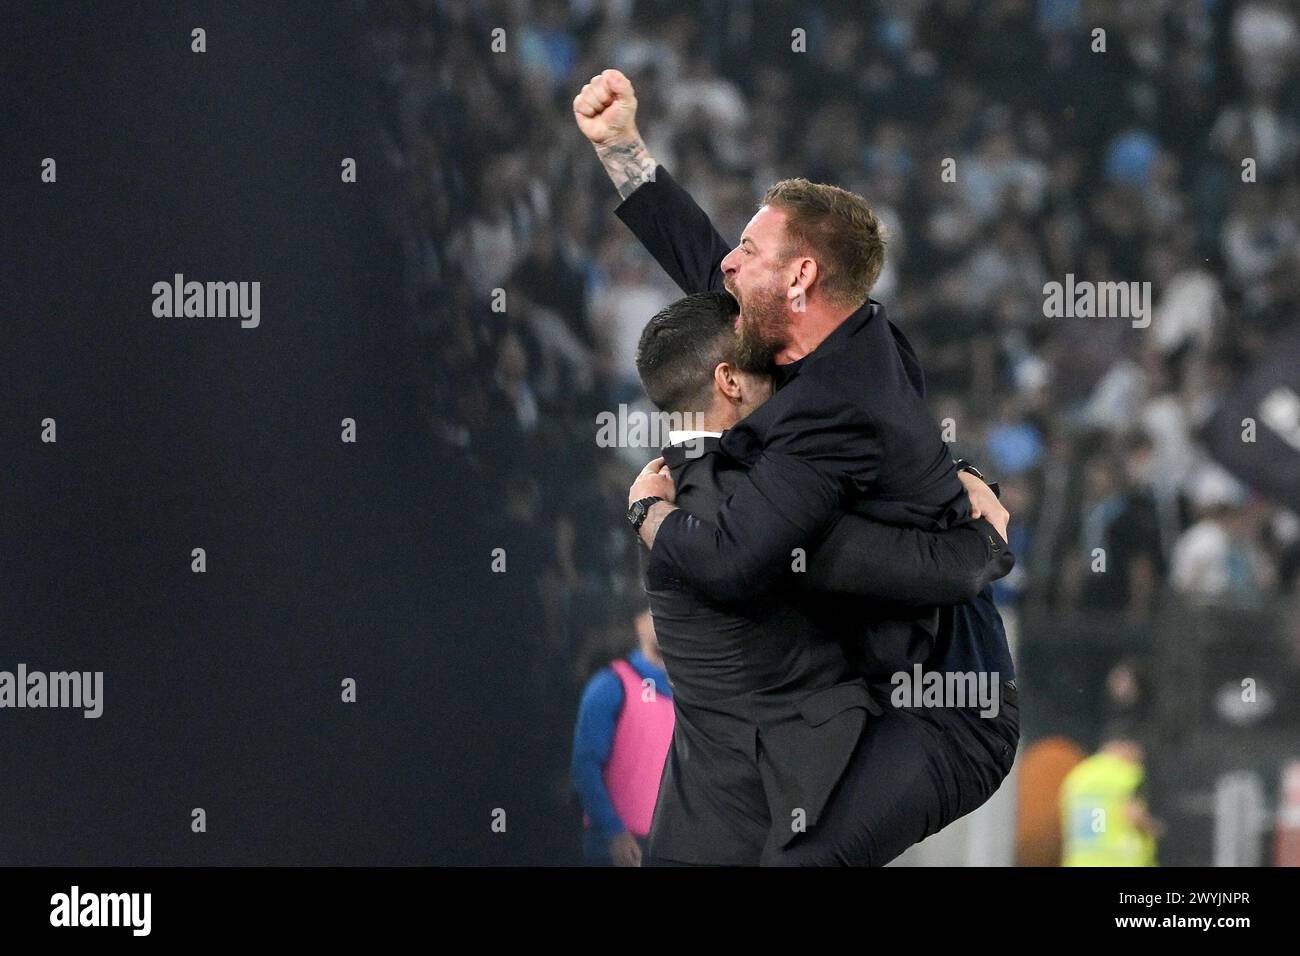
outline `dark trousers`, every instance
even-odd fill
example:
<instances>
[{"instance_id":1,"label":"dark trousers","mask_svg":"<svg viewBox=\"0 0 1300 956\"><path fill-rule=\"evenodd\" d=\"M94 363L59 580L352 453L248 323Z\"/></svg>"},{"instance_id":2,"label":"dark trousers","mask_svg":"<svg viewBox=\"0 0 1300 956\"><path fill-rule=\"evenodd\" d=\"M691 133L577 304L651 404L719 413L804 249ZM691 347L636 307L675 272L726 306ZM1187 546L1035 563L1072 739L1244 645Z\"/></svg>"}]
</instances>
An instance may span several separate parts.
<instances>
[{"instance_id":1,"label":"dark trousers","mask_svg":"<svg viewBox=\"0 0 1300 956\"><path fill-rule=\"evenodd\" d=\"M878 866L889 862L908 848L982 805L998 788L1011 769L1019 739L1019 706L1003 699L996 717L980 717L977 708L896 708L886 705L884 716L869 718L849 764L816 825L781 848L771 839L763 851L762 866Z\"/></svg>"}]
</instances>

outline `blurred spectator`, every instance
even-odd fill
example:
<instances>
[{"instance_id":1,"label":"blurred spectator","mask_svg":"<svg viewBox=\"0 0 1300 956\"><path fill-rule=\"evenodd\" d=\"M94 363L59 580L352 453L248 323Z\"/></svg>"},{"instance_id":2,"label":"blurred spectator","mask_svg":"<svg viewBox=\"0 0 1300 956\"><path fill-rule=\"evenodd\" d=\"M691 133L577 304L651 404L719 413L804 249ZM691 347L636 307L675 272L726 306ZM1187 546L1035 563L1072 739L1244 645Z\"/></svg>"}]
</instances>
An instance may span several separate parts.
<instances>
[{"instance_id":1,"label":"blurred spectator","mask_svg":"<svg viewBox=\"0 0 1300 956\"><path fill-rule=\"evenodd\" d=\"M1174 547L1170 573L1172 586L1182 594L1205 601L1230 598L1246 603L1257 601L1271 581L1270 568L1254 539L1253 514L1246 506L1244 491L1234 480L1220 469L1207 467L1200 472L1192 486L1191 501L1197 520L1181 536Z\"/></svg>"},{"instance_id":2,"label":"blurred spectator","mask_svg":"<svg viewBox=\"0 0 1300 956\"><path fill-rule=\"evenodd\" d=\"M1158 517L1151 489L1152 444L1145 436L1136 433L1125 440L1121 452L1114 458L1096 458L1089 461L1086 476L1078 560L1075 565L1073 604L1085 611L1121 611L1128 626L1142 626L1152 613L1164 574ZM1104 565L1094 553L1099 547L1104 553Z\"/></svg>"},{"instance_id":3,"label":"blurred spectator","mask_svg":"<svg viewBox=\"0 0 1300 956\"><path fill-rule=\"evenodd\" d=\"M671 690L658 648L648 608L635 617L637 648L603 668L588 681L582 697L574 736L571 777L584 809L584 857L590 865L639 866L645 848L674 722Z\"/></svg>"},{"instance_id":4,"label":"blurred spectator","mask_svg":"<svg viewBox=\"0 0 1300 956\"><path fill-rule=\"evenodd\" d=\"M1063 845L1062 866L1134 866L1147 867L1156 865L1156 842L1161 826L1149 813L1142 792L1145 750L1126 730L1116 728L1109 733L1096 754L1082 761L1067 774L1061 785L1061 804Z\"/></svg>"}]
</instances>

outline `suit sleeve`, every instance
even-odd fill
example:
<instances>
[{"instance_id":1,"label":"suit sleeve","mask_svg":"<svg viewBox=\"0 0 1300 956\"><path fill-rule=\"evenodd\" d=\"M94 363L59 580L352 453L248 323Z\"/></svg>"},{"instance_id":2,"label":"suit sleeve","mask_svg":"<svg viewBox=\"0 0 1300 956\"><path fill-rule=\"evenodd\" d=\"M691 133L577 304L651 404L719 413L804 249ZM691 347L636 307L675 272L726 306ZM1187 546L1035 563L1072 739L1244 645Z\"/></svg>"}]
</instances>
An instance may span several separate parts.
<instances>
[{"instance_id":1,"label":"suit sleeve","mask_svg":"<svg viewBox=\"0 0 1300 956\"><path fill-rule=\"evenodd\" d=\"M804 591L823 591L888 601L911 606L954 605L971 600L989 583L1008 574L1014 565L1014 558L991 524L982 519L941 532L889 525L849 513L840 518L813 552L806 573L794 576Z\"/></svg>"},{"instance_id":2,"label":"suit sleeve","mask_svg":"<svg viewBox=\"0 0 1300 956\"><path fill-rule=\"evenodd\" d=\"M689 194L660 166L656 167L654 179L641 185L616 208L615 213L631 230L675 283L687 294L711 291L723 291L723 277L718 267L731 248Z\"/></svg>"},{"instance_id":3,"label":"suit sleeve","mask_svg":"<svg viewBox=\"0 0 1300 956\"><path fill-rule=\"evenodd\" d=\"M801 380L787 387L780 397L791 409L772 425L763 449L711 522L680 509L670 512L660 525L648 562L648 572L657 577L679 580L710 599L727 605L757 599L791 569L796 547L811 548L831 524L852 486L868 488L878 474L882 450L877 432L852 404Z\"/></svg>"}]
</instances>

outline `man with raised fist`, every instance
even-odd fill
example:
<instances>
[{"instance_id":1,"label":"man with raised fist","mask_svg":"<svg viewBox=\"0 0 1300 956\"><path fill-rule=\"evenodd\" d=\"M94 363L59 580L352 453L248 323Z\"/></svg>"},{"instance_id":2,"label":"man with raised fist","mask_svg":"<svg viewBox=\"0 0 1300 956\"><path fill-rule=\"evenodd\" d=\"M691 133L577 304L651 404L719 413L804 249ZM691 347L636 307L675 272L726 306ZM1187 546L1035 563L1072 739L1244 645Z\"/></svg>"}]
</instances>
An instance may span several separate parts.
<instances>
[{"instance_id":1,"label":"man with raised fist","mask_svg":"<svg viewBox=\"0 0 1300 956\"><path fill-rule=\"evenodd\" d=\"M885 241L875 215L862 197L833 186L789 179L771 186L735 248L723 239L697 204L650 155L636 125L636 95L621 72L609 69L592 78L574 100L574 116L624 199L616 212L686 294L726 290L738 301L737 360L746 367L775 363L775 394L721 436L721 450L745 469L715 515L695 515L676 507L660 473L642 473L629 496L642 506L635 525L648 550L647 575L672 581L723 607L758 601L790 572L793 558L815 546L838 515L853 513L894 525L938 532L967 523L973 517L954 463L926 404L923 372L908 342L869 295L883 264ZM1006 705L998 727L975 731L996 765L996 774L963 769L963 760L952 759L928 806L916 805L916 816L948 821L985 801L1009 770L1018 731L1014 670L1000 618L986 588L975 600L944 613L933 607L881 620L861 603L825 601L818 611L833 620L857 669L878 687L916 665L950 674L981 675L999 689ZM821 825L809 814L808 829L780 833L764 853L764 863L879 862L862 821L883 815L873 806L866 760L852 793L852 812L828 813ZM798 785L774 795L773 826L800 813ZM863 703L845 694L837 713L818 714L818 720L869 721ZM968 721L971 713L952 704L932 714L936 733L946 735L944 710ZM897 773L886 759L875 773Z\"/></svg>"},{"instance_id":2,"label":"man with raised fist","mask_svg":"<svg viewBox=\"0 0 1300 956\"><path fill-rule=\"evenodd\" d=\"M653 180L656 165L636 127L635 118L637 104L632 84L620 71L609 69L592 78L574 100L574 112L580 131L592 142L597 154L618 190L620 196L625 199L642 184Z\"/></svg>"}]
</instances>

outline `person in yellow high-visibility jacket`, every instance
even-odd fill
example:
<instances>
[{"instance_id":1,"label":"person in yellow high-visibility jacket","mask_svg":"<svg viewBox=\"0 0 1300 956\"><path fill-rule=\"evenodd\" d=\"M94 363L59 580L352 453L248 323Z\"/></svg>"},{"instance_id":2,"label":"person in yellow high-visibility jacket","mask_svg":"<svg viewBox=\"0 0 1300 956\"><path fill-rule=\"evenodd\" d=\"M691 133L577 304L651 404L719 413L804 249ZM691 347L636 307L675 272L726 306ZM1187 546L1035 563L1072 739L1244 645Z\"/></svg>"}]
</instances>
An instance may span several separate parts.
<instances>
[{"instance_id":1,"label":"person in yellow high-visibility jacket","mask_svg":"<svg viewBox=\"0 0 1300 956\"><path fill-rule=\"evenodd\" d=\"M1063 780L1060 795L1063 847L1062 866L1156 866L1156 842L1161 825L1150 816L1140 790L1144 775L1144 751L1139 743L1125 736L1106 740L1098 753L1076 765Z\"/></svg>"}]
</instances>

